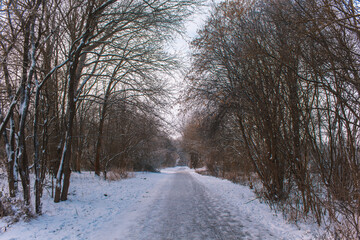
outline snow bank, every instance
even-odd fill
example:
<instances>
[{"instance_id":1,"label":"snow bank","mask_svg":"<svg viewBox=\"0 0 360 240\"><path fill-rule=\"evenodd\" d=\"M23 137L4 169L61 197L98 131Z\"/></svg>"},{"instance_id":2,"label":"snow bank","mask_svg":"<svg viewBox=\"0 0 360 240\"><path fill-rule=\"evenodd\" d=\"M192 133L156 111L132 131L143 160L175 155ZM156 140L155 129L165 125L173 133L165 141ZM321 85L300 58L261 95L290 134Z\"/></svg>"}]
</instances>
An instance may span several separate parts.
<instances>
[{"instance_id":1,"label":"snow bank","mask_svg":"<svg viewBox=\"0 0 360 240\"><path fill-rule=\"evenodd\" d=\"M96 177L89 173L73 173L71 177L71 182L68 201L57 203L53 203L48 192L44 190L43 207L43 215L33 219L29 222L22 221L11 226L4 232L0 233L0 239L15 239L19 240L38 239L88 239L93 238L94 233L102 231L105 226L114 224L128 209L131 206L142 200L144 194L162 179L164 175L153 173L135 173L135 178L126 179L119 181L108 182ZM6 226L5 220L0 220L0 226Z\"/></svg>"},{"instance_id":2,"label":"snow bank","mask_svg":"<svg viewBox=\"0 0 360 240\"><path fill-rule=\"evenodd\" d=\"M126 235L133 224L138 220L139 216L143 216L149 207L156 206L156 198L164 185L170 180L172 175L180 171L187 171L201 184L205 187L207 192L218 202L226 203L229 207L232 215L240 221L248 231L254 232L254 236L271 236L275 239L293 240L298 239L317 239L314 233L317 229L317 225L307 225L303 224L299 227L284 220L281 214L275 214L265 203L261 203L249 188L224 180L209 176L200 175L185 167L163 169L161 173L136 173L133 178L117 181L107 182L89 173L72 173L68 201L55 204L50 197L48 192L44 190L43 207L44 214L28 222L21 221L7 228L5 232L0 233L0 239L55 239L114 239ZM6 222L0 219L0 226L6 226Z\"/></svg>"},{"instance_id":3,"label":"snow bank","mask_svg":"<svg viewBox=\"0 0 360 240\"><path fill-rule=\"evenodd\" d=\"M297 226L294 224L286 221L283 217L281 213L276 213L266 204L261 202L257 199L255 194L249 187L234 183L230 181L210 176L206 176L195 173L193 170L187 170L214 195L216 195L221 201L225 201L228 205L233 207L233 211L234 215L243 220L243 223L247 229L252 229L255 232L266 228L275 239L291 240L289 239L305 239L303 240L317 239L316 234L318 227L316 224L308 224L302 223ZM261 235L261 231L257 235Z\"/></svg>"}]
</instances>

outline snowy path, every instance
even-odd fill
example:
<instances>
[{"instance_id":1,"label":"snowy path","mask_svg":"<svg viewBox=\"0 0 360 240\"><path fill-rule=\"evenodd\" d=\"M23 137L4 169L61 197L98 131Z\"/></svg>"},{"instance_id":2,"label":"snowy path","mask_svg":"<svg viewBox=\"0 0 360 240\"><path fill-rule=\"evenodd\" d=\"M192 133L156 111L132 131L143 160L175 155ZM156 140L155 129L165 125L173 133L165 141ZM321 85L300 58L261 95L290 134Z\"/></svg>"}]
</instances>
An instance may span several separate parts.
<instances>
[{"instance_id":1,"label":"snowy path","mask_svg":"<svg viewBox=\"0 0 360 240\"><path fill-rule=\"evenodd\" d=\"M72 190L68 201L54 204L49 197L44 202L44 214L28 223L22 221L7 228L5 233L0 233L0 239L62 239L107 239L135 240L190 239L227 239L282 239L286 240L301 239L315 239L309 231L300 230L292 224L286 223L281 216L277 216L264 204L255 199L255 195L245 186L234 184L228 181L208 176L202 176L187 168L164 169L161 173L136 173L134 178L113 182L107 182L95 177L90 173L72 174ZM0 219L0 229L4 222Z\"/></svg>"},{"instance_id":2,"label":"snowy path","mask_svg":"<svg viewBox=\"0 0 360 240\"><path fill-rule=\"evenodd\" d=\"M233 202L248 204L250 197L255 197L246 187L242 186L250 195L243 193L239 196L237 192L231 192L231 188L240 186L230 182L211 177L198 175L187 168L177 168L163 171L164 179L150 192L143 196L146 200L135 206L127 216L112 227L93 238L98 239L102 236L120 240L131 239L137 240L164 239L204 240L219 239L229 240L238 239L311 239L310 235L307 238L305 232L300 231L293 226L285 223L268 210L267 206L258 202L243 209ZM239 197L243 199L233 199Z\"/></svg>"},{"instance_id":3,"label":"snowy path","mask_svg":"<svg viewBox=\"0 0 360 240\"><path fill-rule=\"evenodd\" d=\"M201 239L254 239L244 228L241 223L233 218L229 210L224 203L210 195L204 186L187 172L180 171L168 177L170 178L154 198L148 212L143 215L136 224L129 229L130 234L127 236L119 237L119 239Z\"/></svg>"}]
</instances>

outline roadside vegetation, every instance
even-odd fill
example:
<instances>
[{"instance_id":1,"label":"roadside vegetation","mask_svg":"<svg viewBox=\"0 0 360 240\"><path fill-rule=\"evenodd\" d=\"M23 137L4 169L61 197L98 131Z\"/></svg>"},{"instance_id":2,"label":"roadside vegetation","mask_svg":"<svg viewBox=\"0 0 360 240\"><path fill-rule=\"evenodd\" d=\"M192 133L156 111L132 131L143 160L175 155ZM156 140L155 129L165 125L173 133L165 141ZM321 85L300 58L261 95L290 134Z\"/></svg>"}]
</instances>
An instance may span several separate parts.
<instances>
[{"instance_id":1,"label":"roadside vegetation","mask_svg":"<svg viewBox=\"0 0 360 240\"><path fill-rule=\"evenodd\" d=\"M229 0L216 5L206 23L192 44L194 50L192 68L188 76L188 91L184 100L191 110L183 131L183 146L188 154L193 167L205 165L212 175L247 183L252 187L256 182L258 194L272 206L283 211L289 220L295 221L303 219L313 220L328 227L329 235L337 239L360 239L360 150L359 146L360 84L359 72L360 68L360 32L359 1L335 0L289 0L253 1Z\"/></svg>"},{"instance_id":2,"label":"roadside vegetation","mask_svg":"<svg viewBox=\"0 0 360 240\"><path fill-rule=\"evenodd\" d=\"M158 167L175 163L174 148L163 124L163 113L170 95L172 71L178 67L178 61L164 49L175 33L181 32L184 19L191 14L200 1L194 0L121 0L51 0L47 1L37 0L0 1L0 124L1 146L0 152L1 176L7 183L6 189L1 189L0 200L0 217L11 213L9 209L12 203L20 205L26 215L42 214L42 197L45 183L51 178L53 202L67 201L72 171L94 171L96 175L106 177L108 172L119 173L130 170L143 170L154 171Z\"/></svg>"}]
</instances>

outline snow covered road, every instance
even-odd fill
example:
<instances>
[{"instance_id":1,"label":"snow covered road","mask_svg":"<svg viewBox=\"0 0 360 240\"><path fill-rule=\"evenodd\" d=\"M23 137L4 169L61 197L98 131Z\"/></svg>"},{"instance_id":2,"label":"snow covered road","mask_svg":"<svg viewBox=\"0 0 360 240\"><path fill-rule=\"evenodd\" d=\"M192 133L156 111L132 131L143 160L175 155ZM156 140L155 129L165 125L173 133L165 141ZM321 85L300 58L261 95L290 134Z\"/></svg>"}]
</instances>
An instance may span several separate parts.
<instances>
[{"instance_id":1,"label":"snow covered road","mask_svg":"<svg viewBox=\"0 0 360 240\"><path fill-rule=\"evenodd\" d=\"M297 226L287 223L279 213L279 217L271 211L267 205L259 202L253 192L246 187L213 177L200 175L186 167L178 167L164 170L160 173L136 173L134 178L112 182L107 182L94 176L90 173L72 174L71 193L68 201L54 204L50 197L44 198L44 214L29 222L22 221L6 228L6 232L0 233L0 239L62 239L118 239L125 240L198 239L285 239L315 239L310 230L311 226L303 226L305 230L300 230ZM0 219L0 230L5 221Z\"/></svg>"},{"instance_id":2,"label":"snow covered road","mask_svg":"<svg viewBox=\"0 0 360 240\"><path fill-rule=\"evenodd\" d=\"M149 206L148 210L139 220L139 221L128 229L128 236L119 237L118 239L200 239L254 239L247 231L240 222L233 218L230 211L223 202L209 195L209 193L203 185L188 173L179 169L179 172L170 175L168 180L162 187L158 194L153 197L153 203Z\"/></svg>"},{"instance_id":3,"label":"snow covered road","mask_svg":"<svg viewBox=\"0 0 360 240\"><path fill-rule=\"evenodd\" d=\"M161 239L182 239L201 240L222 239L226 240L239 239L314 239L311 235L290 224L285 223L281 217L274 215L267 206L254 200L254 195L247 187L234 184L228 181L206 176L199 175L185 166L161 171L164 177L152 191L146 193L142 202L131 209L129 214L115 225L93 238L98 239L108 233L113 233L106 236L112 239L131 239L138 240Z\"/></svg>"}]
</instances>

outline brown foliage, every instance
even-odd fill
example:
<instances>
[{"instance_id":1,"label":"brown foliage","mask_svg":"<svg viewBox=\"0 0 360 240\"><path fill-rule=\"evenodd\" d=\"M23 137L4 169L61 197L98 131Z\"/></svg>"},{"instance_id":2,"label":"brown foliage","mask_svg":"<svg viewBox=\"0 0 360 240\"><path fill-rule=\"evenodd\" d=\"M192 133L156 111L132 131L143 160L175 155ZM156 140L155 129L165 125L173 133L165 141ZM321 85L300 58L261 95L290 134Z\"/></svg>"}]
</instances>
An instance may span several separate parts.
<instances>
[{"instance_id":1,"label":"brown foliage","mask_svg":"<svg viewBox=\"0 0 360 240\"><path fill-rule=\"evenodd\" d=\"M263 186L262 195L271 203L282 207L290 218L313 217L318 223L330 221L336 234L344 230L337 230L338 222L353 233L352 237L359 237L360 204L359 193L360 174L359 149L359 103L357 99L360 94L358 84L360 80L358 73L360 69L359 54L359 1L325 0L318 1L312 0L297 1L289 0L275 0L273 1L258 1L250 5L236 1L229 1L216 7L212 16L193 43L195 52L193 68L189 76L190 83L189 96L198 107L204 127L197 127L203 145L201 150L209 163L209 171L218 176L225 176L224 172L229 172L228 177L235 178L232 169L250 174L254 171L261 180Z\"/></svg>"},{"instance_id":2,"label":"brown foliage","mask_svg":"<svg viewBox=\"0 0 360 240\"><path fill-rule=\"evenodd\" d=\"M127 169L122 169L116 168L111 170L106 173L106 177L105 179L109 181L117 181L123 179L131 178L134 177L133 173L128 171Z\"/></svg>"}]
</instances>

